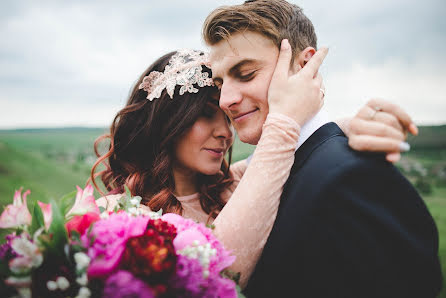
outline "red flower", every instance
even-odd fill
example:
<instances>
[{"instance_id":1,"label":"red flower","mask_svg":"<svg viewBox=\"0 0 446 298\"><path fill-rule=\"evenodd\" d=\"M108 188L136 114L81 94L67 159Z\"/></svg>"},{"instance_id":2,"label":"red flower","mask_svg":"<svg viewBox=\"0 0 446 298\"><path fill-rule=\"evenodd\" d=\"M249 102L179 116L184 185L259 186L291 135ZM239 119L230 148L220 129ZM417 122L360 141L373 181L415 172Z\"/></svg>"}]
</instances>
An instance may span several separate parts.
<instances>
[{"instance_id":1,"label":"red flower","mask_svg":"<svg viewBox=\"0 0 446 298\"><path fill-rule=\"evenodd\" d=\"M167 289L166 285L169 278L175 271L177 258L173 244L173 239L176 235L176 228L172 225L159 219L157 220L150 220L148 224L147 229L143 235L135 237L129 238L126 244L126 247L121 260L121 268L129 271L139 278L148 282L157 294L163 294Z\"/></svg>"},{"instance_id":2,"label":"red flower","mask_svg":"<svg viewBox=\"0 0 446 298\"><path fill-rule=\"evenodd\" d=\"M90 226L90 225L99 220L100 218L99 214L95 212L89 212L85 214L73 216L73 218L66 223L66 228L68 232L69 235L71 235L71 231L77 231L81 236Z\"/></svg>"}]
</instances>

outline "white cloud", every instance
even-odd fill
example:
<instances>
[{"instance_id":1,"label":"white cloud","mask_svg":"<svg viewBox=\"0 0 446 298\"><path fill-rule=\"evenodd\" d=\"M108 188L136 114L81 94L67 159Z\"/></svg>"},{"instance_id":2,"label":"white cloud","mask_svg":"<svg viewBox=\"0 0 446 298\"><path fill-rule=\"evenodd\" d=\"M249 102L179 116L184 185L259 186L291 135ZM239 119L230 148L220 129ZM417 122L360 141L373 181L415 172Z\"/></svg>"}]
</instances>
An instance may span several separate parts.
<instances>
[{"instance_id":1,"label":"white cloud","mask_svg":"<svg viewBox=\"0 0 446 298\"><path fill-rule=\"evenodd\" d=\"M446 73L435 68L433 62L427 63L423 60L409 65L400 60L390 60L382 64L370 66L357 62L352 64L350 68L345 69L328 74L326 82L327 93L326 104L327 108L333 117L350 115L354 114L357 110L371 98L384 98L400 105L411 115L416 123L431 124L440 124L446 122L446 96L443 91L446 80Z\"/></svg>"},{"instance_id":2,"label":"white cloud","mask_svg":"<svg viewBox=\"0 0 446 298\"><path fill-rule=\"evenodd\" d=\"M111 0L64 2L48 0L39 1L7 0L0 5L0 127L28 126L107 125L126 100L129 89L142 71L158 57L172 50L185 47L204 48L200 36L201 24L209 12L219 5L241 3L242 0L221 1L213 0L185 1L144 1L126 2ZM327 1L292 1L301 5L316 27L321 44L331 44L331 50L324 67L327 87L327 106L338 114L353 114L365 99L372 96L388 98L400 104L420 123L442 123L446 120L439 112L443 106L440 87L446 76L446 55L438 49L446 46L445 21L442 12L446 6L442 0L429 0L422 5L414 0L368 0L359 2L351 0Z\"/></svg>"}]
</instances>

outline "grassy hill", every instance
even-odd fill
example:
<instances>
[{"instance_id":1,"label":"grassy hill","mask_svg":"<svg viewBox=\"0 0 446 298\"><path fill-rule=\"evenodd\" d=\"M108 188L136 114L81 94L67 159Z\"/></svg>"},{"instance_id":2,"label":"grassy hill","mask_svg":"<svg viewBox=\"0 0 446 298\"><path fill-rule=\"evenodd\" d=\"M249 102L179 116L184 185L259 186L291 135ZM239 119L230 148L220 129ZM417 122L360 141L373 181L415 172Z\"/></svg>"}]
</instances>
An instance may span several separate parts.
<instances>
[{"instance_id":1,"label":"grassy hill","mask_svg":"<svg viewBox=\"0 0 446 298\"><path fill-rule=\"evenodd\" d=\"M102 128L63 128L59 129L42 129L0 130L0 206L11 203L15 189L21 188L30 189L29 204L36 200L47 202L50 198L58 198L64 194L75 190L76 185L83 187L89 176L91 166L95 160L93 149L94 140L106 131ZM405 154L398 166L402 171L414 184L423 196L438 226L440 237L440 258L442 262L443 271L446 275L446 126L438 126L420 127L420 133L418 137L409 139L412 149L409 153ZM245 158L254 151L254 146L244 144L237 140L234 146L233 161ZM446 297L446 288L439 297Z\"/></svg>"}]
</instances>

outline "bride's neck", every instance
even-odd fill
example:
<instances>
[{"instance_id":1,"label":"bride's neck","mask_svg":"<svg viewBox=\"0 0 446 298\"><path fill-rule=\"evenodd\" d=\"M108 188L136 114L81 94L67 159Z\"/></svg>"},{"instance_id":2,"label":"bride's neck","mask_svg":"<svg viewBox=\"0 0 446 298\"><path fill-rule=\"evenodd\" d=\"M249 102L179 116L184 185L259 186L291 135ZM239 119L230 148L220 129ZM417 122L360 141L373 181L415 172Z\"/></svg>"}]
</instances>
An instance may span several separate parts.
<instances>
[{"instance_id":1,"label":"bride's neck","mask_svg":"<svg viewBox=\"0 0 446 298\"><path fill-rule=\"evenodd\" d=\"M173 175L175 184L175 188L174 195L180 197L190 195L198 192L197 181L197 173L189 169L179 168L177 167L173 169Z\"/></svg>"}]
</instances>

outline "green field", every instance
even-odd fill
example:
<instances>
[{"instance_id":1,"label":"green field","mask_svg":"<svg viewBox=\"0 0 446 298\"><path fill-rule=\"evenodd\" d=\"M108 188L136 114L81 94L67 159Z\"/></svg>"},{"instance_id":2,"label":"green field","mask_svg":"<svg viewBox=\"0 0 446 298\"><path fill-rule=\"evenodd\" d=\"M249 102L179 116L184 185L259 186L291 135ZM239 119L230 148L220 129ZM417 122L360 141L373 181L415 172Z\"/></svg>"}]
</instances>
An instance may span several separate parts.
<instances>
[{"instance_id":1,"label":"green field","mask_svg":"<svg viewBox=\"0 0 446 298\"><path fill-rule=\"evenodd\" d=\"M106 130L101 128L67 128L63 129L35 129L0 131L0 207L12 202L14 191L21 187L31 190L28 205L37 200L45 202L52 198L59 198L64 194L75 190L76 185L84 187L90 173L91 166L95 160L93 149L93 141ZM446 125L435 127L421 127L419 137L409 139L413 149L404 156L398 166L402 171L416 186L425 200L437 224L440 236L440 257L445 274L446 272ZM233 161L245 158L253 151L254 147L244 144L237 140L234 146ZM444 289L439 297L446 298L446 289Z\"/></svg>"}]
</instances>

